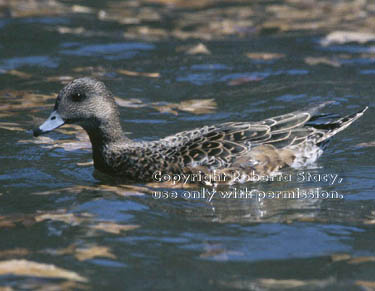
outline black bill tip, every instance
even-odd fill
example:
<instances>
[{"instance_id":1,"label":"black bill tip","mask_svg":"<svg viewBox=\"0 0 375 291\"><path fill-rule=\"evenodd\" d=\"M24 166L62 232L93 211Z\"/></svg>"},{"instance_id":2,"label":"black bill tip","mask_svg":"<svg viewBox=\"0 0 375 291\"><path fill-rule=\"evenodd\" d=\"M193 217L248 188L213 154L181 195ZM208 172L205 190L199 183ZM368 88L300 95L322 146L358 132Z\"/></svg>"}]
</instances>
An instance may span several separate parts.
<instances>
[{"instance_id":1,"label":"black bill tip","mask_svg":"<svg viewBox=\"0 0 375 291\"><path fill-rule=\"evenodd\" d=\"M43 135L43 133L42 129L41 131L39 127L35 127L34 129L33 127L33 136L36 137L40 136L42 133Z\"/></svg>"}]
</instances>

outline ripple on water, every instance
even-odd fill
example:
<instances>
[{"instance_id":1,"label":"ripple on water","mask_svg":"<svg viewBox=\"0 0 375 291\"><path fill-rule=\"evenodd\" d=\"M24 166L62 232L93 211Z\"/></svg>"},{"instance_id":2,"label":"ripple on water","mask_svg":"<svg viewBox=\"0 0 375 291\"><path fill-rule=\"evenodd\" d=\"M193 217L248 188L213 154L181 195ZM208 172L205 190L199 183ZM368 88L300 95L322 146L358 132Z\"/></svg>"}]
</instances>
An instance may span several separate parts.
<instances>
[{"instance_id":1,"label":"ripple on water","mask_svg":"<svg viewBox=\"0 0 375 291\"><path fill-rule=\"evenodd\" d=\"M304 258L322 256L332 253L349 251L353 248L346 241L351 239L352 232L364 232L359 228L337 225L325 225L297 223L292 225L268 224L261 224L254 226L239 227L238 235L235 239L231 236L211 236L205 233L185 233L184 236L190 238L190 243L180 247L184 249L207 251L207 248L213 247L220 248L227 255L226 260L233 261L252 261L275 260L297 258ZM218 256L204 256L205 259L218 260ZM313 241L305 239L309 237L314 237ZM200 243L204 241L207 243Z\"/></svg>"},{"instance_id":2,"label":"ripple on water","mask_svg":"<svg viewBox=\"0 0 375 291\"><path fill-rule=\"evenodd\" d=\"M333 46L321 47L320 48L321 50L337 52L354 53L374 53L375 51L375 46L365 47L367 46L353 45L331 45Z\"/></svg>"},{"instance_id":3,"label":"ripple on water","mask_svg":"<svg viewBox=\"0 0 375 291\"><path fill-rule=\"evenodd\" d=\"M108 220L125 221L129 221L134 216L127 212L134 211L147 211L148 207L139 203L128 200L122 200L114 201L116 200L97 199L99 200L88 201L90 202L83 203L75 208L73 212L88 212L96 215L98 219Z\"/></svg>"},{"instance_id":4,"label":"ripple on water","mask_svg":"<svg viewBox=\"0 0 375 291\"><path fill-rule=\"evenodd\" d=\"M37 66L51 68L57 68L59 65L58 59L45 56L29 56L27 57L19 57L9 58L5 60L2 61L0 67L0 71L3 70L9 70L16 69L23 66Z\"/></svg>"},{"instance_id":5,"label":"ripple on water","mask_svg":"<svg viewBox=\"0 0 375 291\"><path fill-rule=\"evenodd\" d=\"M156 47L154 45L149 43L135 42L123 42L121 43L98 44L84 45L79 47L75 49L70 49L60 50L61 53L66 55L87 56L93 56L102 57L113 60L125 58L124 59L133 57L141 51L147 51L152 50Z\"/></svg>"}]
</instances>

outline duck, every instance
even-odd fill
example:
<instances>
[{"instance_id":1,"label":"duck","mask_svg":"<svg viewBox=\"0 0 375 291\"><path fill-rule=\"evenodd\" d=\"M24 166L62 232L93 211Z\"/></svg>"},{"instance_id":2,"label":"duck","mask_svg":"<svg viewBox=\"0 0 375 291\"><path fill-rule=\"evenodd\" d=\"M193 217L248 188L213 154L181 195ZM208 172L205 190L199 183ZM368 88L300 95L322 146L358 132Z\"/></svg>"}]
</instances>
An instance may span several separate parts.
<instances>
[{"instance_id":1,"label":"duck","mask_svg":"<svg viewBox=\"0 0 375 291\"><path fill-rule=\"evenodd\" d=\"M60 91L56 99L53 111L45 122L33 129L34 137L44 134L67 124L77 124L87 132L92 146L92 154L95 169L106 174L137 182L154 182L159 177L173 177L177 175L207 175L216 171L219 175L240 170L239 181L245 176L251 179L255 175L271 175L286 167L295 168L303 167L313 163L321 156L331 137L342 131L363 115L368 108L367 106L357 112L342 117L330 114L321 114L319 110L335 101L327 101L307 108L258 121L228 122L206 126L181 132L153 141L134 141L125 135L121 126L119 110L113 95L103 82L87 77L74 79Z\"/></svg>"}]
</instances>

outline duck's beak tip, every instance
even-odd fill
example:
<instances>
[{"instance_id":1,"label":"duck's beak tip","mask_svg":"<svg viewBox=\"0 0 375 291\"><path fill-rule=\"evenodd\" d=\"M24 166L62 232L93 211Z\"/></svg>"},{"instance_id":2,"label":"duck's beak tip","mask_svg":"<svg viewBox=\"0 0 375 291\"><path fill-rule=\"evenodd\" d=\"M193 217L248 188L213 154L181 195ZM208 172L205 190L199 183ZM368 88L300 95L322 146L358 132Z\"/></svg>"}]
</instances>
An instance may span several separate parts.
<instances>
[{"instance_id":1,"label":"duck's beak tip","mask_svg":"<svg viewBox=\"0 0 375 291\"><path fill-rule=\"evenodd\" d=\"M36 137L41 136L39 135L43 134L43 131L38 127L34 127L36 128L33 128L33 136Z\"/></svg>"},{"instance_id":2,"label":"duck's beak tip","mask_svg":"<svg viewBox=\"0 0 375 291\"><path fill-rule=\"evenodd\" d=\"M47 120L41 125L33 129L33 133L34 137L36 137L40 136L40 135L53 130L61 126L65 123L64 121L56 111L53 111Z\"/></svg>"}]
</instances>

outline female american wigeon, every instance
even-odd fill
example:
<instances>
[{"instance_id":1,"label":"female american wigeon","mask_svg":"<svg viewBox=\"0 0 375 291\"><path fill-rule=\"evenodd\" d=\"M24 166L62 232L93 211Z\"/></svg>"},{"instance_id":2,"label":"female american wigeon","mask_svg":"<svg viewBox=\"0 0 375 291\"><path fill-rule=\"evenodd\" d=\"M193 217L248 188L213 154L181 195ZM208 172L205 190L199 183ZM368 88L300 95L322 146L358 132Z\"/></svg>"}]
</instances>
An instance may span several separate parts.
<instances>
[{"instance_id":1,"label":"female american wigeon","mask_svg":"<svg viewBox=\"0 0 375 291\"><path fill-rule=\"evenodd\" d=\"M83 127L89 136L92 146L94 165L96 169L114 176L118 176L135 181L145 182L152 181L155 173L174 174L193 173L199 171L207 172L215 170L222 171L229 169L236 169L263 175L271 174L284 167L300 167L314 162L321 154L329 138L346 128L366 111L366 107L356 113L328 122L322 122L321 115L316 115L320 109L331 102L326 102L308 109L297 111L256 122L230 122L213 125L178 133L156 141L139 142L133 141L124 135L120 122L118 107L112 94L102 82L89 78L80 78L71 82L62 89L58 95L53 111L47 120L34 131L35 136L51 131L65 124L77 124Z\"/></svg>"}]
</instances>

